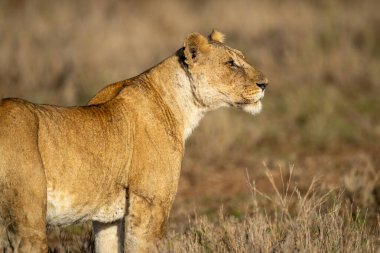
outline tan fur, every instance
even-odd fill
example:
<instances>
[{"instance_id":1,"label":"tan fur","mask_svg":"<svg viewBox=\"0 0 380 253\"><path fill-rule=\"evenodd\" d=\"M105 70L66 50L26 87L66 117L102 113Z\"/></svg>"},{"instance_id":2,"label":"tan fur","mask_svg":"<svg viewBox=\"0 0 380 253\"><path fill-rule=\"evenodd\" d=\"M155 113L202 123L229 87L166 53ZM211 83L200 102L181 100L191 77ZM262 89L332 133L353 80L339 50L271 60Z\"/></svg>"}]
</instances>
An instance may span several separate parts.
<instances>
[{"instance_id":1,"label":"tan fur","mask_svg":"<svg viewBox=\"0 0 380 253\"><path fill-rule=\"evenodd\" d=\"M93 219L97 252L113 251L106 246L108 242L116 253L124 248L116 245L124 241L126 252L145 252L154 251L154 241L162 236L164 226L176 193L185 141L206 112L224 106L235 106L254 114L259 112L264 93L257 84L266 85L267 81L263 74L248 64L240 52L217 41L210 40L195 32L186 38L183 48L156 66L136 77L107 86L91 99L88 106L71 108L35 104L19 99L2 99L0 108L0 248L11 247L21 252L47 252L46 225L66 225ZM125 239L120 234L123 228Z\"/></svg>"},{"instance_id":2,"label":"tan fur","mask_svg":"<svg viewBox=\"0 0 380 253\"><path fill-rule=\"evenodd\" d=\"M210 39L217 42L224 43L225 41L225 35L222 33L214 29L210 35L209 36Z\"/></svg>"}]
</instances>

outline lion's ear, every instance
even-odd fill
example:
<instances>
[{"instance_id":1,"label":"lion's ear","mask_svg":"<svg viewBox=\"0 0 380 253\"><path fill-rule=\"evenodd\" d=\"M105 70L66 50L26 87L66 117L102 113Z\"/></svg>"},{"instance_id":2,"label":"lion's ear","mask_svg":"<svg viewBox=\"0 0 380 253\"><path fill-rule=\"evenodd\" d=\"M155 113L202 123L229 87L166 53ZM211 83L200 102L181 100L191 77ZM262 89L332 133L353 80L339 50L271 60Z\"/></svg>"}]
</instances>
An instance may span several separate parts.
<instances>
[{"instance_id":1,"label":"lion's ear","mask_svg":"<svg viewBox=\"0 0 380 253\"><path fill-rule=\"evenodd\" d=\"M209 36L208 35L209 40L217 42L224 43L225 39L225 35L222 33L214 29Z\"/></svg>"},{"instance_id":2,"label":"lion's ear","mask_svg":"<svg viewBox=\"0 0 380 253\"><path fill-rule=\"evenodd\" d=\"M186 64L190 67L194 65L197 61L200 56L201 55L206 53L210 50L210 46L208 40L202 35L198 33L191 33L191 34L187 36L184 42L184 53L186 60Z\"/></svg>"}]
</instances>

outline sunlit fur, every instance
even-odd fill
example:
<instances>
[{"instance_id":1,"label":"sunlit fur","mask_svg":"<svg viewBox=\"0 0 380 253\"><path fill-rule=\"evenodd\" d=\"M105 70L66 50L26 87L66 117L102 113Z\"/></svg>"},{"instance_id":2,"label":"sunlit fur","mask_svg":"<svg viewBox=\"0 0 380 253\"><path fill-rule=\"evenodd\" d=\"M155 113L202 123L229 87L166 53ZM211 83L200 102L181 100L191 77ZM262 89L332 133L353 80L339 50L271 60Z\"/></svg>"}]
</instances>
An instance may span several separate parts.
<instances>
[{"instance_id":1,"label":"sunlit fur","mask_svg":"<svg viewBox=\"0 0 380 253\"><path fill-rule=\"evenodd\" d=\"M214 41L221 42L219 43L224 43L225 39L225 35L222 33L216 30L213 30L211 34L209 36L210 39Z\"/></svg>"},{"instance_id":2,"label":"sunlit fur","mask_svg":"<svg viewBox=\"0 0 380 253\"><path fill-rule=\"evenodd\" d=\"M121 252L123 248L129 252L148 252L154 250L154 242L162 236L164 226L176 193L186 139L208 111L227 106L240 108L252 114L259 113L264 92L257 84L267 84L265 76L248 64L241 52L224 44L220 34L214 32L207 38L195 32L187 36L182 47L173 55L139 76L112 84L104 88L90 101L88 106L70 108L47 105L38 105L19 99L3 99L0 105L0 244L4 243L20 252L47 252L46 225L67 225L87 220L94 221L96 252Z\"/></svg>"}]
</instances>

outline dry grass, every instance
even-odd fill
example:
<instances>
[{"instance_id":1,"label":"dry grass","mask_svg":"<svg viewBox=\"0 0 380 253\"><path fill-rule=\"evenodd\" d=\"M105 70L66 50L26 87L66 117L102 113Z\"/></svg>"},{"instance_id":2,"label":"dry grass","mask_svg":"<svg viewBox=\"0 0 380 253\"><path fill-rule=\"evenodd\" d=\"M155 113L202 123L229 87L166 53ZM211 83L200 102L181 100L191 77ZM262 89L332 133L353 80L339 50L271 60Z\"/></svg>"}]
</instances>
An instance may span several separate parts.
<instances>
[{"instance_id":1,"label":"dry grass","mask_svg":"<svg viewBox=\"0 0 380 253\"><path fill-rule=\"evenodd\" d=\"M190 32L197 31L205 34L216 28L227 34L227 43L244 51L249 61L267 75L271 83L266 95L263 113L255 118L235 110L221 110L208 115L188 141L178 193L172 212L169 231L166 247L174 251L194 247L202 251L229 251L228 247L240 247L238 251L319 251L376 251L379 226L377 218L380 205L380 102L380 30L379 1L326 0L262 1L237 0L183 1L116 1L68 1L60 2L29 0L0 1L0 97L18 96L37 102L67 105L84 104L99 89L109 83L136 75L171 54L181 46L183 38ZM292 182L296 185L298 194L293 195L291 213L287 216L278 195L266 175L266 168L270 168L276 185L281 185L281 174L277 167L287 168L289 164L295 164ZM91 251L91 240L88 246L81 246L87 235L87 224L84 229L76 226L51 235L52 246L57 245L58 251L80 252L85 248ZM245 167L255 182L255 187L273 200L252 197L247 183ZM323 194L337 188L343 190L330 193L327 197L328 201L302 213L301 202L313 207ZM314 178L319 178L321 184L304 199ZM223 205L223 215L217 215ZM257 198L258 206L252 205ZM318 234L314 228L321 228Z\"/></svg>"},{"instance_id":2,"label":"dry grass","mask_svg":"<svg viewBox=\"0 0 380 253\"><path fill-rule=\"evenodd\" d=\"M211 220L204 217L191 220L188 227L181 233L171 233L160 248L160 252L377 252L380 246L379 233L366 229L366 211L355 210L356 216L352 216L352 206L345 201L343 192L338 190L325 192L317 184L314 180L305 194L301 194L298 188L291 185L292 172L291 171L287 182L282 181L282 186L286 187L281 194L279 188L274 181L272 173L268 170L267 177L276 194L273 198L266 195L257 190L254 184L250 184L252 192L251 207L242 218L225 215L222 208L217 219ZM267 199L273 207L269 211L258 204L259 195Z\"/></svg>"}]
</instances>

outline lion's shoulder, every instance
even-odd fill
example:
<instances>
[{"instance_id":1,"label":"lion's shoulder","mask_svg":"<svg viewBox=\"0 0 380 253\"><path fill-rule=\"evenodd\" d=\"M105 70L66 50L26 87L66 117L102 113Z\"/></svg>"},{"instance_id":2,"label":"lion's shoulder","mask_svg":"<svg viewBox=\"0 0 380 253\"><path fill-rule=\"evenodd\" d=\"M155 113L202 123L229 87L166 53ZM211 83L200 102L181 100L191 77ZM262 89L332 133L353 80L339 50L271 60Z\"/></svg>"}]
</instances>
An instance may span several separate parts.
<instances>
[{"instance_id":1,"label":"lion's shoulder","mask_svg":"<svg viewBox=\"0 0 380 253\"><path fill-rule=\"evenodd\" d=\"M92 97L88 103L88 105L93 105L105 103L110 100L117 96L124 87L127 86L127 80L123 81L122 81L114 83L108 85L102 89L93 97Z\"/></svg>"}]
</instances>

